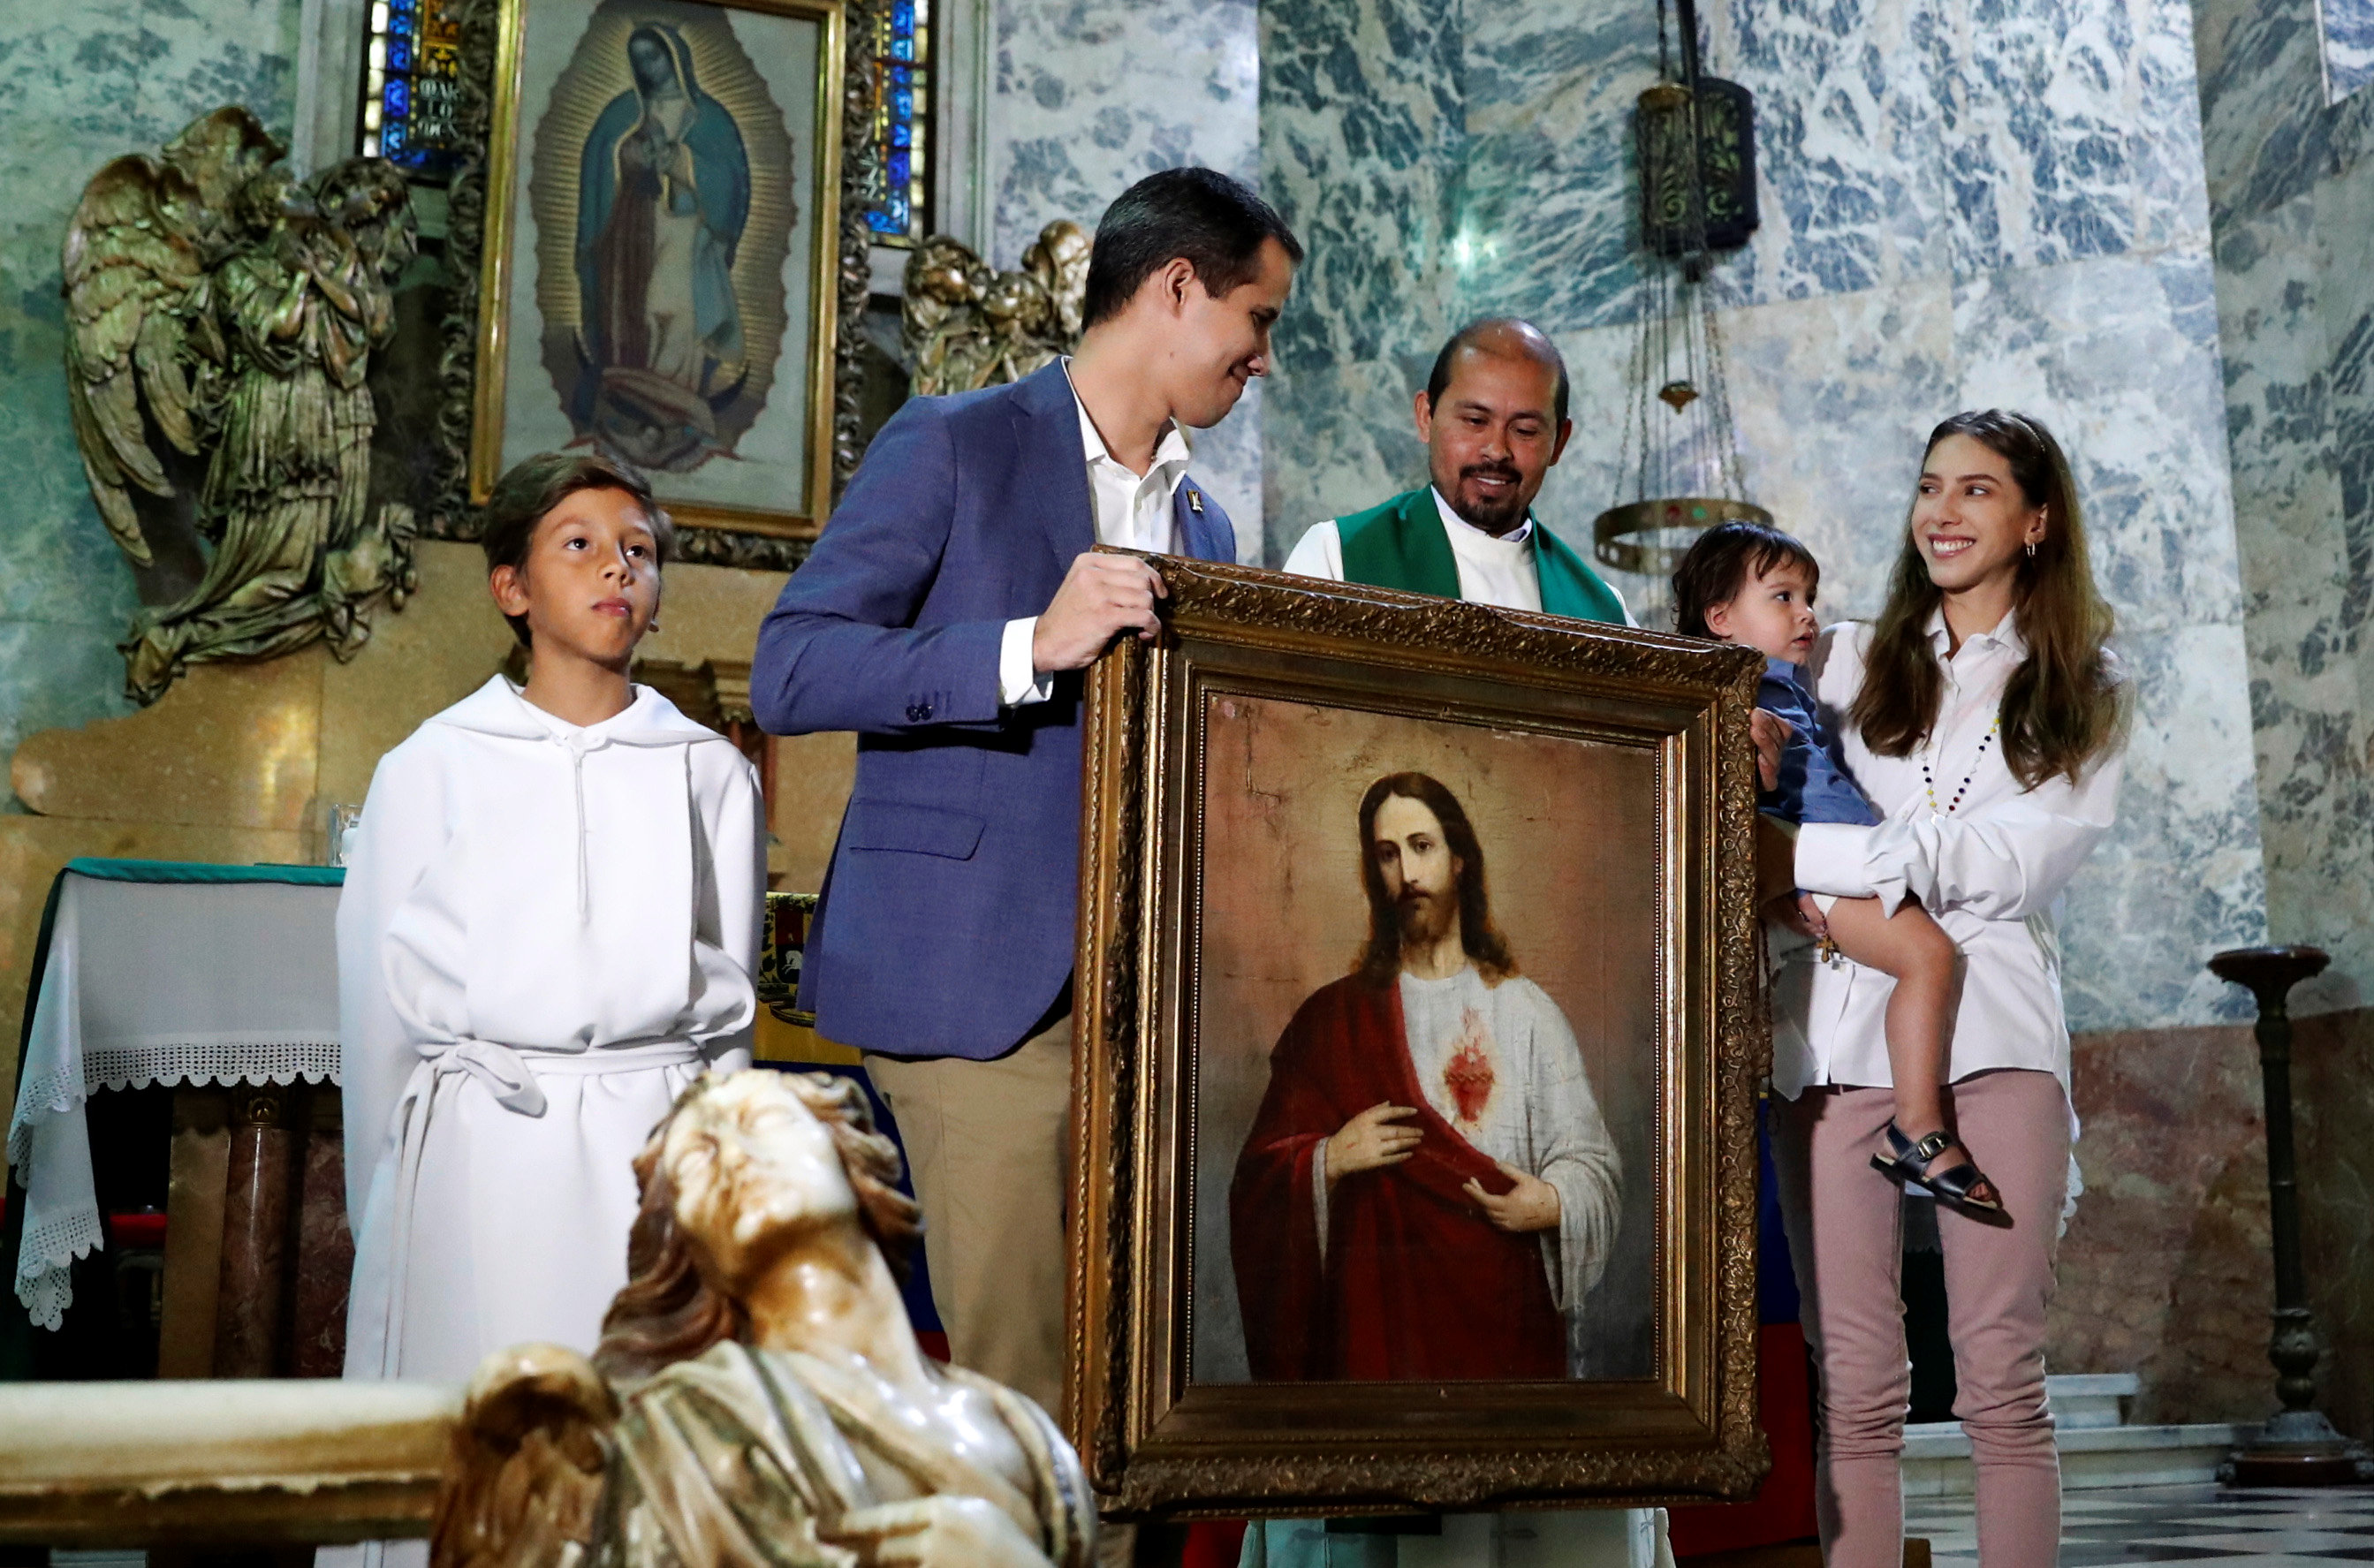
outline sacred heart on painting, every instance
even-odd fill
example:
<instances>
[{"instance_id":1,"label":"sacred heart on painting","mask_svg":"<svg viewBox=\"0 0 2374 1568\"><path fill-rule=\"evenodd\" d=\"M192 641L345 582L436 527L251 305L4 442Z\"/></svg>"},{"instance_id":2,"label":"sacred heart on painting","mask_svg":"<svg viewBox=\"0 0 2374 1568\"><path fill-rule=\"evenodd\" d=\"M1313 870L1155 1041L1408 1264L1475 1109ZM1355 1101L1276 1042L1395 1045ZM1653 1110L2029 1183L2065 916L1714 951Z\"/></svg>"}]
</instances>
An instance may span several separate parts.
<instances>
[{"instance_id":1,"label":"sacred heart on painting","mask_svg":"<svg viewBox=\"0 0 2374 1568\"><path fill-rule=\"evenodd\" d=\"M1767 1465L1755 1421L1755 1098L1769 1053L1757 1000L1750 713L1757 664L1737 649L1604 625L1167 557L1150 557L1169 589L1161 638L1110 652L1089 678L1079 985L1072 1413L1101 1506L1121 1516L1463 1510L1522 1504L1739 1498Z\"/></svg>"},{"instance_id":2,"label":"sacred heart on painting","mask_svg":"<svg viewBox=\"0 0 2374 1568\"><path fill-rule=\"evenodd\" d=\"M1443 1087L1454 1109L1455 1121L1463 1128L1479 1126L1498 1080L1478 1014L1470 1007L1463 1013L1464 1028L1442 1072Z\"/></svg>"}]
</instances>

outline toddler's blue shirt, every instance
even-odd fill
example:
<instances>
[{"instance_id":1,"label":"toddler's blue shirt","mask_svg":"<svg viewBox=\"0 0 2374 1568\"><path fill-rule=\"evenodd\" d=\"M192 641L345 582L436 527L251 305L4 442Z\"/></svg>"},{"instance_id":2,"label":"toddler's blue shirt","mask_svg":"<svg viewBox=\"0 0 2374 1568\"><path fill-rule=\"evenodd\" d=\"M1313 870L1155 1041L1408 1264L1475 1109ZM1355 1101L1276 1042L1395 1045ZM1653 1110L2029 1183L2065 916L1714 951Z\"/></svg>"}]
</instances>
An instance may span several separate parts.
<instances>
[{"instance_id":1,"label":"toddler's blue shirt","mask_svg":"<svg viewBox=\"0 0 2374 1568\"><path fill-rule=\"evenodd\" d=\"M1836 750L1835 739L1821 727L1815 697L1803 684L1800 667L1775 657L1759 682L1757 707L1789 722L1793 732L1782 754L1777 788L1759 793L1759 811L1797 825L1812 823L1876 825L1883 818L1853 779Z\"/></svg>"}]
</instances>

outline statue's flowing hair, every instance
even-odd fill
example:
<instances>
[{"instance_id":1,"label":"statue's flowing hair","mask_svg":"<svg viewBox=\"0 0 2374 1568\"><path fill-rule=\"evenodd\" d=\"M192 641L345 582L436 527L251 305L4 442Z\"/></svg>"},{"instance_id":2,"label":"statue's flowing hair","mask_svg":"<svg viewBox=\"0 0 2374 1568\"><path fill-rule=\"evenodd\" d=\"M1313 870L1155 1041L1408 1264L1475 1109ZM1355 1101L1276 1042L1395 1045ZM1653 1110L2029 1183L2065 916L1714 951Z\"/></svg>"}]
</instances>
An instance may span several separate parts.
<instances>
[{"instance_id":1,"label":"statue's flowing hair","mask_svg":"<svg viewBox=\"0 0 2374 1568\"><path fill-rule=\"evenodd\" d=\"M1385 889L1373 842L1374 819L1386 800L1394 796L1414 800L1428 807L1440 823L1447 847L1459 862L1458 897L1463 949L1484 977L1495 983L1519 972L1505 938L1491 919L1483 851L1467 816L1455 796L1437 779L1419 772L1401 772L1380 778L1366 792L1358 811L1358 837L1363 885L1369 902L1369 932L1357 969L1371 986L1393 983L1401 968L1402 937L1399 909Z\"/></svg>"},{"instance_id":2,"label":"statue's flowing hair","mask_svg":"<svg viewBox=\"0 0 2374 1568\"><path fill-rule=\"evenodd\" d=\"M641 1201L629 1241L629 1281L615 1297L603 1321L603 1338L592 1359L599 1372L612 1379L645 1377L728 1340L746 1340L749 1326L742 1305L701 1271L698 1253L675 1217L675 1194L663 1155L674 1122L727 1080L711 1072L688 1085L633 1162ZM874 1129L869 1106L858 1082L821 1073L783 1073L781 1080L828 1129L857 1201L861 1225L903 1279L909 1250L922 1230L916 1203L897 1189L903 1165L896 1144Z\"/></svg>"}]
</instances>

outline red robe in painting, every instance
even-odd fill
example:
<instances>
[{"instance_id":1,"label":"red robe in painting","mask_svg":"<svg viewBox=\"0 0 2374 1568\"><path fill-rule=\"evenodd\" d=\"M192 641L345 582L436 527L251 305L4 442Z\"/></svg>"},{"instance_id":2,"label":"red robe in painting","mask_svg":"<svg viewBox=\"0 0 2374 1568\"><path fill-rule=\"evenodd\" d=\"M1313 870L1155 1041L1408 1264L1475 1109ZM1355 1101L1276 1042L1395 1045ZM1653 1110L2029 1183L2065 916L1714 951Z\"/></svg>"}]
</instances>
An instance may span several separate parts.
<instances>
[{"instance_id":1,"label":"red robe in painting","mask_svg":"<svg viewBox=\"0 0 2374 1568\"><path fill-rule=\"evenodd\" d=\"M1512 1183L1428 1105L1410 1064L1397 986L1372 987L1357 974L1319 989L1299 1009L1273 1051L1270 1085L1238 1164L1231 1192L1232 1254L1252 1374L1257 1380L1445 1380L1564 1378L1568 1374L1563 1320L1555 1305L1538 1237L1494 1229L1463 1188L1471 1177L1497 1195ZM1318 1146L1357 1113L1384 1101L1416 1108L1422 1143L1407 1162L1343 1178L1330 1194L1326 1257L1320 1255L1311 1168Z\"/></svg>"}]
</instances>

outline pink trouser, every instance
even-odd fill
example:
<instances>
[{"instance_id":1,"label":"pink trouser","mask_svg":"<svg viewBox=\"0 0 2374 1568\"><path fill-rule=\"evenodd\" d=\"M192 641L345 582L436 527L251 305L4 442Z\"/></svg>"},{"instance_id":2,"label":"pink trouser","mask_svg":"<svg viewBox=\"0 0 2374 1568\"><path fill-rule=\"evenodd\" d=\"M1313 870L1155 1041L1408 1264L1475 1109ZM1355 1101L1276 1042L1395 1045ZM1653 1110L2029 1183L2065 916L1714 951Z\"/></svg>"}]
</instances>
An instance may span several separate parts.
<instances>
[{"instance_id":1,"label":"pink trouser","mask_svg":"<svg viewBox=\"0 0 2374 1568\"><path fill-rule=\"evenodd\" d=\"M1894 1108L1888 1089L1810 1088L1795 1102L1774 1100L1774 1153L1780 1200L1803 1305L1803 1325L1818 1375L1816 1509L1828 1568L1901 1568L1901 1445L1910 1383L1900 1293L1901 1185L1871 1166ZM1984 1568L2052 1568L2059 1552L2060 1493L2057 1451L2044 1389L2043 1341L2070 1149L2070 1114L2062 1084L2047 1071L2007 1070L1975 1074L1945 1088L1946 1119L1998 1190L2012 1223L1992 1225L1942 1203L1938 1214L1958 1392L1954 1409L1973 1445L1979 1557Z\"/></svg>"}]
</instances>

